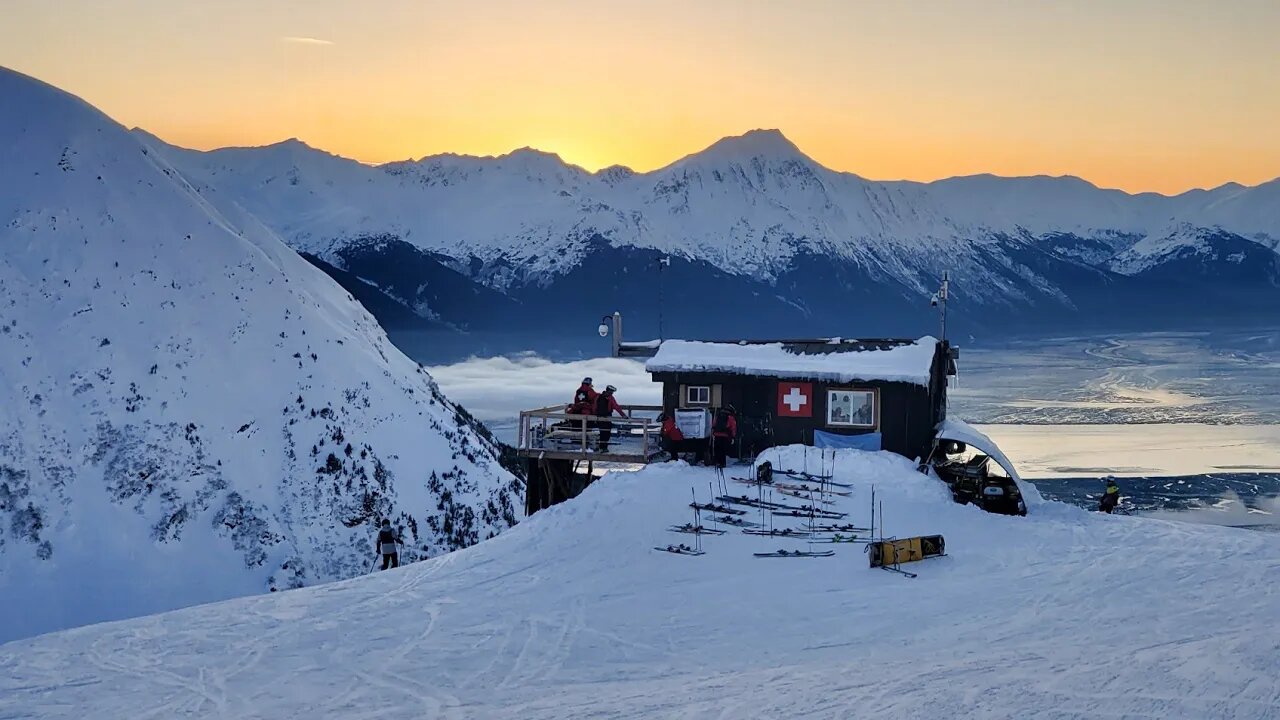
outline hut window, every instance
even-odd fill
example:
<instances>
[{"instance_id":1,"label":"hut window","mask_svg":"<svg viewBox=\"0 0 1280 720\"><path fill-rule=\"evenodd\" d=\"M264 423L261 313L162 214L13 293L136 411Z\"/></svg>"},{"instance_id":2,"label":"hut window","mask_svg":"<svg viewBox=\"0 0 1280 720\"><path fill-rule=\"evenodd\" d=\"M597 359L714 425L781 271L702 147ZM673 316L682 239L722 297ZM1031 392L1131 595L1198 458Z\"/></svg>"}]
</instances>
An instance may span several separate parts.
<instances>
[{"instance_id":1,"label":"hut window","mask_svg":"<svg viewBox=\"0 0 1280 720\"><path fill-rule=\"evenodd\" d=\"M827 426L873 428L877 426L877 411L876 394L874 390L844 389L832 389L828 391L827 406Z\"/></svg>"},{"instance_id":2,"label":"hut window","mask_svg":"<svg viewBox=\"0 0 1280 720\"><path fill-rule=\"evenodd\" d=\"M711 388L708 386L686 386L686 405L711 405Z\"/></svg>"}]
</instances>

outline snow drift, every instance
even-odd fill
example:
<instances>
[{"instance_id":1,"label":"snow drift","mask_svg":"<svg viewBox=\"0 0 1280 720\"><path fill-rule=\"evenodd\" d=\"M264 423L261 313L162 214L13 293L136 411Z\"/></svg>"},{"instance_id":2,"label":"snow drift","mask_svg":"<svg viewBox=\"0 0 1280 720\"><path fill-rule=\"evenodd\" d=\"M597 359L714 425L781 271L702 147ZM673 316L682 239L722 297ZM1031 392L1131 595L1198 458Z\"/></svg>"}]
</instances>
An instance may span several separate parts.
<instances>
[{"instance_id":1,"label":"snow drift","mask_svg":"<svg viewBox=\"0 0 1280 720\"><path fill-rule=\"evenodd\" d=\"M692 539L665 529L691 520L690 488L706 501L713 471L674 463L606 476L573 500L546 510L492 541L416 565L346 582L189 609L162 616L85 628L0 646L0 712L45 720L86 716L210 716L244 718L482 717L486 718L707 717L921 718L1056 717L1258 718L1270 715L1280 694L1271 629L1280 601L1270 589L1280 577L1280 548L1268 534L1092 513L1040 499L1028 485L1029 517L996 516L952 503L944 486L893 454L840 451L834 466L837 480L854 485L851 497L837 499L852 521L867 524L871 486L884 504L885 527L896 536L943 533L949 556L916 564L917 580L870 568L860 545L833 544L834 558L758 559L751 552L804 546L803 541L757 538L735 532L706 539L703 557L678 557L651 548ZM770 451L775 467L799 468L806 463L801 447ZM809 469L824 465L810 449Z\"/></svg>"},{"instance_id":2,"label":"snow drift","mask_svg":"<svg viewBox=\"0 0 1280 720\"><path fill-rule=\"evenodd\" d=\"M386 517L402 530L408 561L471 544L515 523L516 480L500 466L493 441L442 395L429 375L391 346L373 318L344 291L234 204L216 208L127 131L78 99L15 72L0 71L0 460L0 640L74 625L159 611L200 602L348 577L366 570L372 555L372 522Z\"/></svg>"}]
</instances>

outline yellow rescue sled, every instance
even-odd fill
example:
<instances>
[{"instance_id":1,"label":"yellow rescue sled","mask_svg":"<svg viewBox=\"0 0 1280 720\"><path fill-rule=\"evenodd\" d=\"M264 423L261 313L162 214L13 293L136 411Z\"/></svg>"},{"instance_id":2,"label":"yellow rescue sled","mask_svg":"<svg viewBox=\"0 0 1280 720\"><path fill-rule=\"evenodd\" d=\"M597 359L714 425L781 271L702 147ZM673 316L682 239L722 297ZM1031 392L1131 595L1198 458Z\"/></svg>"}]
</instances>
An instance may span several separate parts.
<instances>
[{"instance_id":1,"label":"yellow rescue sled","mask_svg":"<svg viewBox=\"0 0 1280 720\"><path fill-rule=\"evenodd\" d=\"M940 535L874 541L868 545L871 568L881 568L902 573L912 578L916 575L897 569L901 564L945 555L945 539Z\"/></svg>"}]
</instances>

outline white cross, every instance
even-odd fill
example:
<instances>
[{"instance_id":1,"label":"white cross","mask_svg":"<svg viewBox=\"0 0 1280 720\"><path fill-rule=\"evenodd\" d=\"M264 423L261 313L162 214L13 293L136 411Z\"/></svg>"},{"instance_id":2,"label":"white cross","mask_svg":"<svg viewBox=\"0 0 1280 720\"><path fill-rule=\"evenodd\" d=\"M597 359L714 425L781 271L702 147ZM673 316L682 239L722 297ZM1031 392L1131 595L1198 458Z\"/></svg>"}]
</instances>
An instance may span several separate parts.
<instances>
[{"instance_id":1,"label":"white cross","mask_svg":"<svg viewBox=\"0 0 1280 720\"><path fill-rule=\"evenodd\" d=\"M793 386L789 391L782 399L783 403L787 405L793 413L799 412L801 407L807 403L807 397L799 391L799 388Z\"/></svg>"}]
</instances>

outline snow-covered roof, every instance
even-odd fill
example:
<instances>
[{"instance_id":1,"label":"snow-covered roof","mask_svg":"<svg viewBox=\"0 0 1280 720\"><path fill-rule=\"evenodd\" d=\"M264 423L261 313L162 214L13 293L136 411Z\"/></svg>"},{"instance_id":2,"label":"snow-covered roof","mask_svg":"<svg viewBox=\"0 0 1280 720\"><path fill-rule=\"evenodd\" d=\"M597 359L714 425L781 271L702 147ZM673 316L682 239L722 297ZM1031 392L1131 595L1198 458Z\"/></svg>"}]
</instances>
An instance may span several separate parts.
<instances>
[{"instance_id":1,"label":"snow-covered roof","mask_svg":"<svg viewBox=\"0 0 1280 720\"><path fill-rule=\"evenodd\" d=\"M823 380L839 382L870 381L904 382L927 386L937 340L927 336L916 341L885 347L851 345L847 348L835 347L829 352L799 352L784 343L758 344L669 340L662 342L655 356L646 362L646 370L651 373L674 372L717 372L782 378ZM837 340L831 343L835 346L844 344Z\"/></svg>"},{"instance_id":2,"label":"snow-covered roof","mask_svg":"<svg viewBox=\"0 0 1280 720\"><path fill-rule=\"evenodd\" d=\"M996 461L1015 482L1020 482L1020 477L1011 461L989 437L964 421L953 418L946 418L937 428L937 438L962 442L984 453Z\"/></svg>"}]
</instances>

